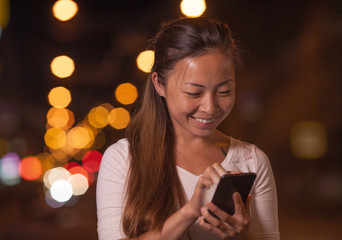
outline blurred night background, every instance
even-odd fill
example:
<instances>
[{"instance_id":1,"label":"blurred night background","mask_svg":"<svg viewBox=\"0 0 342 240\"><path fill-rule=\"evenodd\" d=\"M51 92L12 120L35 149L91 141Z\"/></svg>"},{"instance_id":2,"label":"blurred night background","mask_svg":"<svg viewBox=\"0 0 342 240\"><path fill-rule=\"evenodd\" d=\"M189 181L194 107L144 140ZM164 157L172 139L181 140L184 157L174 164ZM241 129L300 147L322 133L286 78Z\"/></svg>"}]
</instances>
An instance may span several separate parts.
<instances>
[{"instance_id":1,"label":"blurred night background","mask_svg":"<svg viewBox=\"0 0 342 240\"><path fill-rule=\"evenodd\" d=\"M148 48L149 40L158 29L162 21L185 16L180 7L181 1L159 0L63 1L71 12L66 14L66 19L58 20L58 9L64 9L61 4L54 15L52 8L57 1L47 0L26 1L0 0L0 240L29 239L97 239L96 224L96 178L101 155L108 146L124 136L124 130L130 115L137 105L142 87L148 75L137 67L137 56ZM237 101L234 111L220 127L226 134L255 144L267 153L271 161L278 188L281 239L296 240L341 239L342 233L342 66L342 0L282 0L278 1L226 0L207 0L203 15L228 23L243 53L244 66L237 71ZM189 9L194 9L197 1L192 1Z\"/></svg>"}]
</instances>

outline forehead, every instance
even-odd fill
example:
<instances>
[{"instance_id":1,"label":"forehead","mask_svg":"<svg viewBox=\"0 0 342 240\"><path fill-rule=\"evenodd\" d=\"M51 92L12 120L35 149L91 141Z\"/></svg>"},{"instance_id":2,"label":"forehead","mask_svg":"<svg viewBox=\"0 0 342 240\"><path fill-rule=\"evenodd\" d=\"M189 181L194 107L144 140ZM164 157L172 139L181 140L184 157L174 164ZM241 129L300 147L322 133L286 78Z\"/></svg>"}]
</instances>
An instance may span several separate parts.
<instances>
[{"instance_id":1,"label":"forehead","mask_svg":"<svg viewBox=\"0 0 342 240\"><path fill-rule=\"evenodd\" d=\"M188 58L183 59L179 61L171 72L168 79L174 84L181 85L187 82L194 82L206 85L216 81L223 81L229 79L235 80L234 79L235 74L234 69L234 65L232 57L219 51L211 51L207 53L199 56Z\"/></svg>"}]
</instances>

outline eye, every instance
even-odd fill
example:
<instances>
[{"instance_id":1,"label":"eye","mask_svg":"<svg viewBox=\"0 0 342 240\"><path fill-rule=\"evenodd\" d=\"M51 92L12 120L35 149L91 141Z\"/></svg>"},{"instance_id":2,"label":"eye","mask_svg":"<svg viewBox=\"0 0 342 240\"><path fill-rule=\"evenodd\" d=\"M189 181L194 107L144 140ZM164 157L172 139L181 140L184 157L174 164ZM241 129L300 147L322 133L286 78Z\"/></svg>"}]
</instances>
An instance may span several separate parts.
<instances>
[{"instance_id":1,"label":"eye","mask_svg":"<svg viewBox=\"0 0 342 240\"><path fill-rule=\"evenodd\" d=\"M192 97L196 97L200 96L200 93L198 93L186 92L186 94Z\"/></svg>"},{"instance_id":2,"label":"eye","mask_svg":"<svg viewBox=\"0 0 342 240\"><path fill-rule=\"evenodd\" d=\"M228 91L221 91L219 93L218 91L219 95L224 95L225 96L230 94L231 90L226 90Z\"/></svg>"}]
</instances>

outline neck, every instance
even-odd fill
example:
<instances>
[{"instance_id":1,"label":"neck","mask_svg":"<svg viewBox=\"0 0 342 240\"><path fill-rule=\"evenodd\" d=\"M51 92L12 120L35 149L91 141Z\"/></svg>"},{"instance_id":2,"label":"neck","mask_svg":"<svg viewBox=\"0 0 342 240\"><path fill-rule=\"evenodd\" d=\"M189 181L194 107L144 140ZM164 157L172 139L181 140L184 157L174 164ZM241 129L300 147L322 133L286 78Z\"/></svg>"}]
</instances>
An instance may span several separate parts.
<instances>
[{"instance_id":1,"label":"neck","mask_svg":"<svg viewBox=\"0 0 342 240\"><path fill-rule=\"evenodd\" d=\"M190 137L178 136L180 137L175 136L175 146L183 146L181 147L188 146L196 146L200 147L204 145L207 145L216 144L218 139L219 133L217 130L214 134L207 137Z\"/></svg>"}]
</instances>

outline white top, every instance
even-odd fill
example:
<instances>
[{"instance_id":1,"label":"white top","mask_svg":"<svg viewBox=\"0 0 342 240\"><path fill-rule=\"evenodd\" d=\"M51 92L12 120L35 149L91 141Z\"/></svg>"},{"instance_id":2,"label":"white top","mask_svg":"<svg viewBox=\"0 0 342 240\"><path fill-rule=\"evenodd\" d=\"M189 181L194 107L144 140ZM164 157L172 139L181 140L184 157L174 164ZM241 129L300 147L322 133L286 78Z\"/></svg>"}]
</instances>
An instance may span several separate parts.
<instances>
[{"instance_id":1,"label":"white top","mask_svg":"<svg viewBox=\"0 0 342 240\"><path fill-rule=\"evenodd\" d=\"M255 172L257 175L254 185L251 190L252 198L250 205L251 215L250 227L257 239L274 240L279 239L278 214L276 188L273 174L267 155L254 145L237 140L231 137L230 146L226 157L221 164L227 171ZM127 139L121 139L106 150L103 156L100 167L97 183L97 189L96 198L97 202L98 234L100 240L114 240L126 238L123 232L121 222L121 217L124 205L125 187L126 176L129 168L128 143ZM199 177L177 166L178 173L187 197L189 200L193 193ZM190 229L192 239L201 240L216 240L220 239L199 226L196 222Z\"/></svg>"}]
</instances>

